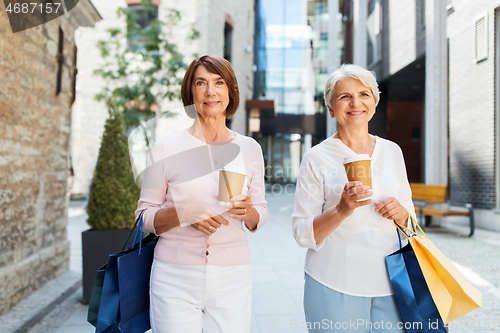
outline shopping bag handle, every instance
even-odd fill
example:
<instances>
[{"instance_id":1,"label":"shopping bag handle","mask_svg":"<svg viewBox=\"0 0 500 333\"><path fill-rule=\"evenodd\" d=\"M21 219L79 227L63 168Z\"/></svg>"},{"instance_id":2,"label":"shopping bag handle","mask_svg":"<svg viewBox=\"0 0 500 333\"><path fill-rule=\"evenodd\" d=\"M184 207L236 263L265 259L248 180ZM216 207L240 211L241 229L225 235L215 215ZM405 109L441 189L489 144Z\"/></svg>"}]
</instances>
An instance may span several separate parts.
<instances>
[{"instance_id":1,"label":"shopping bag handle","mask_svg":"<svg viewBox=\"0 0 500 333\"><path fill-rule=\"evenodd\" d=\"M137 230L133 241L131 249L132 249L135 247L137 238L140 232L139 241L139 248L138 255L140 255L142 247L142 236L143 218L142 214L140 216L139 227L138 225ZM141 213L143 213L145 211L143 210Z\"/></svg>"},{"instance_id":2,"label":"shopping bag handle","mask_svg":"<svg viewBox=\"0 0 500 333\"><path fill-rule=\"evenodd\" d=\"M415 229L415 225L421 231L423 235L426 239L428 238L425 233L417 222L411 214L409 210L405 207L407 210L415 231L413 231L401 225L396 222L394 222L397 228L408 238L415 236L421 237L417 232ZM412 236L408 236L408 235L406 232L406 231L413 235Z\"/></svg>"},{"instance_id":3,"label":"shopping bag handle","mask_svg":"<svg viewBox=\"0 0 500 333\"><path fill-rule=\"evenodd\" d=\"M408 234L402 229L397 227L398 233L397 231L399 244L400 246L400 250L402 247L402 243L400 233L403 233L408 238L413 236L408 236ZM414 218L412 221L412 216L408 208L407 208L403 206L408 212L412 226L414 232L416 232L414 221ZM395 224L397 225L396 221Z\"/></svg>"},{"instance_id":4,"label":"shopping bag handle","mask_svg":"<svg viewBox=\"0 0 500 333\"><path fill-rule=\"evenodd\" d=\"M137 218L134 225L129 234L123 246L121 251L124 251L127 244L130 239L131 235L132 235L135 228L137 227L138 223L140 223L139 226L140 226L141 234L142 235L143 215L146 210L147 209L145 209L141 211L139 216ZM138 234L139 228L138 228L133 241L131 249L132 248L135 246L135 245ZM142 236L140 242L141 244L139 245L142 245Z\"/></svg>"}]
</instances>

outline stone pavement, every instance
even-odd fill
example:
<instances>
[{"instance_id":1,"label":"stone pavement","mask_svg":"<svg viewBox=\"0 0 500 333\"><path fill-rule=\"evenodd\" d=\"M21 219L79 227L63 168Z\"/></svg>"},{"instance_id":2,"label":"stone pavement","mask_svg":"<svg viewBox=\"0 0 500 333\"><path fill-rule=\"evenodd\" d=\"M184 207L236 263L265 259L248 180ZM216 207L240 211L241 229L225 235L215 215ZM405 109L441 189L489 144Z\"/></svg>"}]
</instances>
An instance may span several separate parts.
<instances>
[{"instance_id":1,"label":"stone pavement","mask_svg":"<svg viewBox=\"0 0 500 333\"><path fill-rule=\"evenodd\" d=\"M291 224L289 218L292 212L293 196L281 193L267 195L270 214L267 225L256 233L248 235L252 254L253 294L253 309L251 333L307 332L299 327L305 322L302 307L303 279L303 263L306 250L297 245L291 233ZM70 201L68 213L68 237L71 241L71 260L69 272L51 282L21 302L8 313L0 317L0 333L24 332L57 333L93 333L95 328L86 322L87 306L80 303L81 293L81 232L87 229L85 207L85 201ZM452 260L469 281L483 293L483 306L450 324L450 332L465 333L475 332L480 333L500 332L500 233L478 230L473 238L459 236L467 234L467 229L447 226L447 228L430 228L426 230L429 236L445 255ZM293 188L289 187L289 193L293 193Z\"/></svg>"}]
</instances>

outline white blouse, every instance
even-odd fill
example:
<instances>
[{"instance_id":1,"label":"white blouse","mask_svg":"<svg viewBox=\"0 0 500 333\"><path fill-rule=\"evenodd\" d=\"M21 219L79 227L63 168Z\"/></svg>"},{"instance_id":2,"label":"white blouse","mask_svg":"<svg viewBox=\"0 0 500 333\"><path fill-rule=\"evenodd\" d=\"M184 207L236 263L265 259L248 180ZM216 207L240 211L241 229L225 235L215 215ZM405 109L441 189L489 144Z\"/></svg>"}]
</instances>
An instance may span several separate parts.
<instances>
[{"instance_id":1,"label":"white blouse","mask_svg":"<svg viewBox=\"0 0 500 333\"><path fill-rule=\"evenodd\" d=\"M414 206L411 199L411 193L402 152L398 145L390 141L375 136L376 144L371 159L372 187L373 192L371 204L355 209L354 213L348 217L321 243L317 245L314 238L313 219L328 209L336 206L340 200L344 186L348 182L343 163L344 157L357 154L338 139L331 137L307 151L302 160L297 183L292 221L294 237L300 246L309 248L305 262L305 272L322 284L339 292L356 296L375 297L393 295L384 257L400 249L397 231L394 223L374 211L375 207L373 203L382 201L390 197L394 197L415 216Z\"/></svg>"}]
</instances>

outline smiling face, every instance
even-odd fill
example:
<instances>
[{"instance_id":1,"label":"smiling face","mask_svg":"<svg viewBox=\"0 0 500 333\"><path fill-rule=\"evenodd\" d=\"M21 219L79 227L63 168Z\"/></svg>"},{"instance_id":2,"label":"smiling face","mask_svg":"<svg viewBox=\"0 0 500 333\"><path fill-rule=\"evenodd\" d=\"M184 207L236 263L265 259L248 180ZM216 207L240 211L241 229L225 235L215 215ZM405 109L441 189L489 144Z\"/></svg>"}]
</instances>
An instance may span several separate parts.
<instances>
[{"instance_id":1,"label":"smiling face","mask_svg":"<svg viewBox=\"0 0 500 333\"><path fill-rule=\"evenodd\" d=\"M228 87L225 81L220 75L209 72L206 67L200 65L196 70L193 78L191 90L193 99L193 102L200 117L225 117L225 112L230 100L229 97Z\"/></svg>"},{"instance_id":2,"label":"smiling face","mask_svg":"<svg viewBox=\"0 0 500 333\"><path fill-rule=\"evenodd\" d=\"M356 128L362 126L368 126L368 124L375 112L376 103L372 91L358 80L354 78L348 77L337 82L335 88L332 101L331 102L332 107L328 107L332 117L336 118L338 125L347 129L350 128Z\"/></svg>"}]
</instances>

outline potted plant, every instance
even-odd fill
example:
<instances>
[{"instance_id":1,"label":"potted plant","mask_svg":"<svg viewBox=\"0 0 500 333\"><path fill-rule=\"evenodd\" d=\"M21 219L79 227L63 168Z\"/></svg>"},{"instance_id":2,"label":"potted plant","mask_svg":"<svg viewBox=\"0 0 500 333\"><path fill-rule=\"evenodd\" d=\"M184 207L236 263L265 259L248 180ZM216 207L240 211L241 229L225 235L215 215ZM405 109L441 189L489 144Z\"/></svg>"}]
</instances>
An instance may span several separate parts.
<instances>
[{"instance_id":1,"label":"potted plant","mask_svg":"<svg viewBox=\"0 0 500 333\"><path fill-rule=\"evenodd\" d=\"M116 112L111 111L106 124L96 166L91 184L87 209L88 218L87 222L91 228L82 233L83 278L83 303L89 302L94 279L97 269L107 262L109 254L120 251L134 223L134 213L141 190L135 181L131 166L128 147L128 138L126 134L125 124L121 116Z\"/></svg>"}]
</instances>

